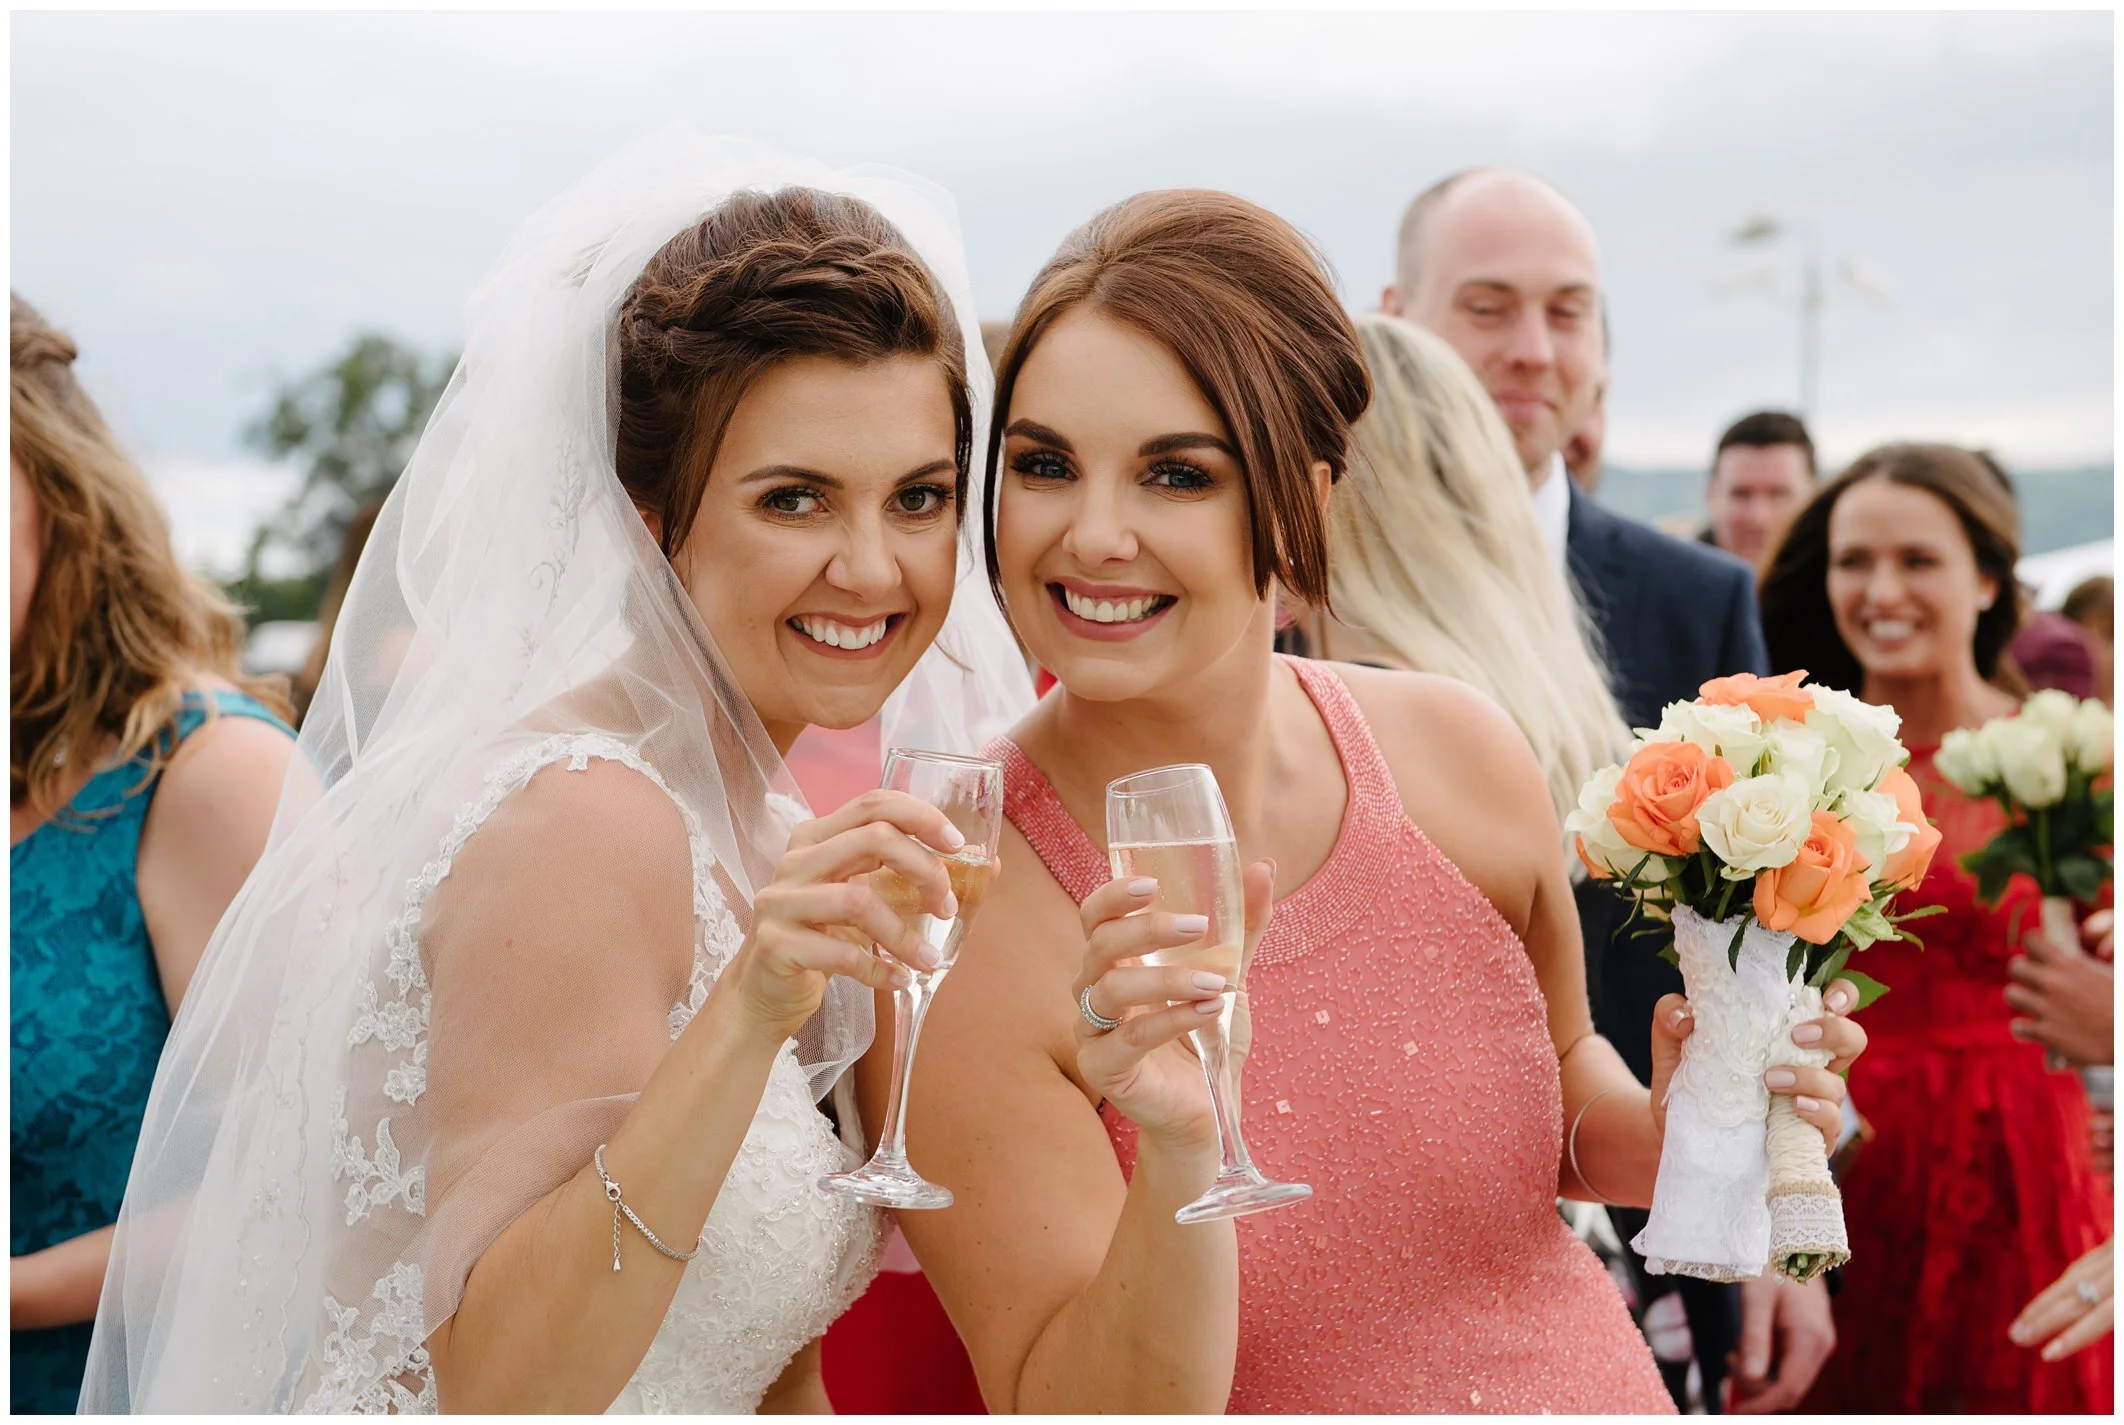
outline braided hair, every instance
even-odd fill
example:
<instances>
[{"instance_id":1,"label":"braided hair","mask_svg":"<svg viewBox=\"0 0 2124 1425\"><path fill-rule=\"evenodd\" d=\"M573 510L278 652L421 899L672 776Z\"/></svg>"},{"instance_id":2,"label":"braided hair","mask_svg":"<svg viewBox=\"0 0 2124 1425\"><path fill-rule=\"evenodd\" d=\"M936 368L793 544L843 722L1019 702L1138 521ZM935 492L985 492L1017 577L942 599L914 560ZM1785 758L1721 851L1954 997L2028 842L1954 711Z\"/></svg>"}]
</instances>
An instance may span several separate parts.
<instances>
[{"instance_id":1,"label":"braided hair","mask_svg":"<svg viewBox=\"0 0 2124 1425\"><path fill-rule=\"evenodd\" d=\"M619 386L615 465L622 484L639 508L657 517L660 546L668 559L684 544L698 509L714 454L745 390L770 367L792 357L823 356L861 365L900 356L935 358L947 377L956 427L957 494L962 507L969 468L972 422L962 339L948 300L907 241L876 209L856 198L791 186L772 193L740 192L656 252L631 290L618 318Z\"/></svg>"}]
</instances>

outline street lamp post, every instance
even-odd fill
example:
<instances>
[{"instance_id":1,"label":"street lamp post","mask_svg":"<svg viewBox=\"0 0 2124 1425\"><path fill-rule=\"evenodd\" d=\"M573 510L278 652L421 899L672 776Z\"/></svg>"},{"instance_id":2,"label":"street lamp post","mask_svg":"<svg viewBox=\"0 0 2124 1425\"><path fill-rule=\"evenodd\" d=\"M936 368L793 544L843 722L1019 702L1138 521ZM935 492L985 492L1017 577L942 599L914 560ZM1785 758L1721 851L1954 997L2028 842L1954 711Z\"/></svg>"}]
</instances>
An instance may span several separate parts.
<instances>
[{"instance_id":1,"label":"street lamp post","mask_svg":"<svg viewBox=\"0 0 2124 1425\"><path fill-rule=\"evenodd\" d=\"M1748 247L1769 243L1790 235L1799 245L1799 287L1793 303L1800 317L1799 376L1799 415L1811 421L1817 410L1821 341L1820 325L1823 311L1835 299L1857 296L1881 303L1887 295L1862 261L1850 258L1840 264L1834 292L1825 278L1821 244L1812 225L1788 221L1764 213L1746 219L1729 236L1735 246ZM1718 284L1722 292L1757 290L1780 301L1784 295L1775 267L1764 267Z\"/></svg>"}]
</instances>

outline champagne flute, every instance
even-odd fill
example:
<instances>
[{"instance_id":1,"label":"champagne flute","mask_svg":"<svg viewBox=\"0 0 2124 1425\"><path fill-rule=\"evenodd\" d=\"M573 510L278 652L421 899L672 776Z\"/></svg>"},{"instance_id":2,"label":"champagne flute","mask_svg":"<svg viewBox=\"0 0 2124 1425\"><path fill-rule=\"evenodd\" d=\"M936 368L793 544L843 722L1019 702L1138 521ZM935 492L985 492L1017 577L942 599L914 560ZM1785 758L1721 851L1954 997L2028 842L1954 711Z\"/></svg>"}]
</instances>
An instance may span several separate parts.
<instances>
[{"instance_id":1,"label":"champagne flute","mask_svg":"<svg viewBox=\"0 0 2124 1425\"><path fill-rule=\"evenodd\" d=\"M895 1039L890 1095L877 1151L863 1167L821 1178L821 1186L873 1205L901 1209L948 1208L954 1200L950 1190L924 1180L906 1158L904 1112L917 1040L932 998L944 980L998 870L997 847L1003 814L1002 768L1000 762L895 747L886 758L881 786L906 792L942 810L966 839L963 849L940 857L959 907L955 918L938 918L924 909L919 888L888 866L869 873L866 880L888 907L940 954L937 966L925 972L906 967L912 983L894 991Z\"/></svg>"},{"instance_id":2,"label":"champagne flute","mask_svg":"<svg viewBox=\"0 0 2124 1425\"><path fill-rule=\"evenodd\" d=\"M1190 1032L1213 1100L1220 1135L1221 1165L1217 1178L1201 1197L1176 1212L1176 1222L1187 1224L1240 1215L1311 1197L1310 1185L1272 1181L1256 1169L1241 1133L1239 1079L1231 1044L1238 996L1242 993L1247 959L1241 867L1228 811L1211 768L1198 763L1157 768L1115 780L1106 791L1107 834L1111 867L1116 878L1153 877L1159 886L1150 910L1206 915L1209 929L1198 940L1144 957L1148 963L1216 972L1227 980L1221 1012L1209 1026Z\"/></svg>"}]
</instances>

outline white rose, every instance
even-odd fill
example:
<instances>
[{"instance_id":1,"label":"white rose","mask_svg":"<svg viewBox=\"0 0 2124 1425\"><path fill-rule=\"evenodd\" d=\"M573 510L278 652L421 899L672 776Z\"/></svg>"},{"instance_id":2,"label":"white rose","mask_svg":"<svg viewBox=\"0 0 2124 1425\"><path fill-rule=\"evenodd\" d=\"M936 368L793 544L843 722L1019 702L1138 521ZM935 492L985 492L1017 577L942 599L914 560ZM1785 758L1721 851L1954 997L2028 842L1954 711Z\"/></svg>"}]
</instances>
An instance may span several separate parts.
<instances>
[{"instance_id":1,"label":"white rose","mask_svg":"<svg viewBox=\"0 0 2124 1425\"><path fill-rule=\"evenodd\" d=\"M1765 747L1762 720L1746 705L1714 705L1685 701L1667 705L1654 740L1689 742L1725 759L1737 777L1751 776Z\"/></svg>"},{"instance_id":2,"label":"white rose","mask_svg":"<svg viewBox=\"0 0 2124 1425\"><path fill-rule=\"evenodd\" d=\"M1618 764L1598 771L1582 789L1578 805L1565 819L1565 830L1573 835L1590 865L1609 873L1617 879L1627 876L1645 862L1639 878L1652 881L1664 881L1673 874L1673 867L1666 858L1652 856L1625 841L1608 816L1623 768Z\"/></svg>"},{"instance_id":3,"label":"white rose","mask_svg":"<svg viewBox=\"0 0 2124 1425\"><path fill-rule=\"evenodd\" d=\"M1696 813L1704 842L1732 873L1728 879L1740 879L1755 872L1789 865L1812 830L1815 789L1803 777L1773 774L1741 780L1710 795Z\"/></svg>"},{"instance_id":4,"label":"white rose","mask_svg":"<svg viewBox=\"0 0 2124 1425\"><path fill-rule=\"evenodd\" d=\"M2015 720L2040 728L2062 740L2070 738L2077 711L2077 701L2070 694L2058 689L2047 689L2031 694L2015 716Z\"/></svg>"},{"instance_id":5,"label":"white rose","mask_svg":"<svg viewBox=\"0 0 2124 1425\"><path fill-rule=\"evenodd\" d=\"M1999 775L2012 799L2022 806L2030 809L2052 806L2062 798L2066 782L2065 739L2058 731L2039 723L2016 717L1990 723L1982 732L1997 760Z\"/></svg>"},{"instance_id":6,"label":"white rose","mask_svg":"<svg viewBox=\"0 0 2124 1425\"><path fill-rule=\"evenodd\" d=\"M1899 740L1900 715L1891 707L1871 705L1843 690L1810 684L1804 690L1812 695L1815 705L1805 719L1806 726L1821 734L1837 757L1829 788L1831 792L1871 790L1890 767L1901 765L1907 755Z\"/></svg>"},{"instance_id":7,"label":"white rose","mask_svg":"<svg viewBox=\"0 0 2124 1425\"><path fill-rule=\"evenodd\" d=\"M1898 804L1891 795L1874 791L1845 792L1837 812L1853 829L1858 850L1867 861L1869 885L1879 880L1889 858L1902 850L1918 832L1916 828L1900 820Z\"/></svg>"},{"instance_id":8,"label":"white rose","mask_svg":"<svg viewBox=\"0 0 2124 1425\"><path fill-rule=\"evenodd\" d=\"M1780 723L1770 729L1766 737L1767 759L1762 769L1765 776L1783 775L1795 777L1807 783L1814 806L1827 806L1832 799L1831 778L1836 766L1836 755L1820 732L1796 723Z\"/></svg>"},{"instance_id":9,"label":"white rose","mask_svg":"<svg viewBox=\"0 0 2124 1425\"><path fill-rule=\"evenodd\" d=\"M1972 796L1985 796L1998 781L1998 769L1995 749L1980 729L1957 729L1946 733L1934 761L1935 769L1957 788Z\"/></svg>"},{"instance_id":10,"label":"white rose","mask_svg":"<svg viewBox=\"0 0 2124 1425\"><path fill-rule=\"evenodd\" d=\"M2073 730L2073 759L2082 773L2090 777L2098 776L2110 768L2113 760L2114 714L2096 699L2081 701L2076 711Z\"/></svg>"}]
</instances>

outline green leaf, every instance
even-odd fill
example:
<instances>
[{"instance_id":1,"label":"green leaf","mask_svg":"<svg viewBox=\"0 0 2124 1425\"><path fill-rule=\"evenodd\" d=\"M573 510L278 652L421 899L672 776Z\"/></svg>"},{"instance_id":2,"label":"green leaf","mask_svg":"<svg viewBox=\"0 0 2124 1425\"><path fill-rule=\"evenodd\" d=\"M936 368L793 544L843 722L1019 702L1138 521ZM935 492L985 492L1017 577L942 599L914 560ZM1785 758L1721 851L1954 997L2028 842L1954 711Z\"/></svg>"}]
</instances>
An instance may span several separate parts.
<instances>
[{"instance_id":1,"label":"green leaf","mask_svg":"<svg viewBox=\"0 0 2124 1425\"><path fill-rule=\"evenodd\" d=\"M1670 940L1661 946L1657 953L1661 959L1678 969L1680 968L1680 961L1678 950L1673 942Z\"/></svg>"},{"instance_id":2,"label":"green leaf","mask_svg":"<svg viewBox=\"0 0 2124 1425\"><path fill-rule=\"evenodd\" d=\"M1744 916L1737 925L1728 950L1729 964L1737 975L1738 957L1741 949L1746 929L1749 922Z\"/></svg>"},{"instance_id":3,"label":"green leaf","mask_svg":"<svg viewBox=\"0 0 2124 1425\"><path fill-rule=\"evenodd\" d=\"M1823 988L1843 970L1852 953L1852 947L1847 943L1839 946L1808 979L1807 983L1814 988Z\"/></svg>"},{"instance_id":4,"label":"green leaf","mask_svg":"<svg viewBox=\"0 0 2124 1425\"><path fill-rule=\"evenodd\" d=\"M1804 941L1795 940L1788 953L1785 971L1785 979L1789 984L1799 973L1807 956L1807 947Z\"/></svg>"},{"instance_id":5,"label":"green leaf","mask_svg":"<svg viewBox=\"0 0 2124 1425\"><path fill-rule=\"evenodd\" d=\"M1881 902L1868 902L1857 909L1845 925L1843 933L1856 948L1863 949L1881 940L1895 938L1894 927L1883 913Z\"/></svg>"},{"instance_id":6,"label":"green leaf","mask_svg":"<svg viewBox=\"0 0 2124 1425\"><path fill-rule=\"evenodd\" d=\"M2104 878L2104 866L2091 856L2077 855L2063 858L2057 864L2056 871L2059 884L2067 895L2084 904L2098 900Z\"/></svg>"},{"instance_id":7,"label":"green leaf","mask_svg":"<svg viewBox=\"0 0 2124 1425\"><path fill-rule=\"evenodd\" d=\"M1863 1009L1889 992L1889 988L1859 971L1846 968L1841 971L1841 978L1851 983L1858 992L1858 1000L1853 1010Z\"/></svg>"},{"instance_id":8,"label":"green leaf","mask_svg":"<svg viewBox=\"0 0 2124 1425\"><path fill-rule=\"evenodd\" d=\"M1969 858L1977 863L1969 866L1977 875L1977 898L1989 905L1997 906L2016 868L2003 857L1985 855L1980 859L1975 857Z\"/></svg>"},{"instance_id":9,"label":"green leaf","mask_svg":"<svg viewBox=\"0 0 2124 1425\"><path fill-rule=\"evenodd\" d=\"M1911 921L1947 913L1947 907L1939 904L1933 904L1920 907L1907 913L1888 917L1892 924L1900 926Z\"/></svg>"}]
</instances>

